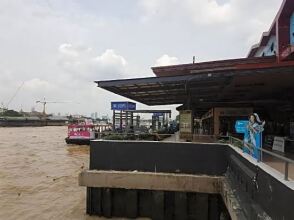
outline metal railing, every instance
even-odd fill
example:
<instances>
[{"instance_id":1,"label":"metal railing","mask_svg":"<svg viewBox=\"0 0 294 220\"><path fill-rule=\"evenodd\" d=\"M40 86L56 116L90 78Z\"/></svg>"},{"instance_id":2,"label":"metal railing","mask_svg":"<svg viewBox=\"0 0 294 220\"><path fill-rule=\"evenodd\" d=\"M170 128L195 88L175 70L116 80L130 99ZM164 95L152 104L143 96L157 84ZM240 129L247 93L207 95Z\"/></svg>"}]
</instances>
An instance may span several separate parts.
<instances>
[{"instance_id":1,"label":"metal railing","mask_svg":"<svg viewBox=\"0 0 294 220\"><path fill-rule=\"evenodd\" d=\"M259 153L260 157L257 160L257 162L263 162L263 153L265 153L271 156L284 162L284 179L287 181L289 181L289 164L294 164L294 160L291 159L276 153L262 148L256 148L254 145L246 143L246 145L243 143L245 142L237 138L230 136L229 138L229 142L231 145L239 148L242 149L245 147L251 152L256 149L258 150L260 154ZM279 169L278 171L280 172ZM247 145L249 146L246 146Z\"/></svg>"},{"instance_id":2,"label":"metal railing","mask_svg":"<svg viewBox=\"0 0 294 220\"><path fill-rule=\"evenodd\" d=\"M115 136L116 137L120 137L121 139L119 140L150 140L150 139L159 141L172 136L176 134L169 134L147 133L135 133L137 132L131 133L123 133L113 132L109 131L111 132L101 132L97 133L99 138L110 140L115 140ZM264 153L269 155L284 162L284 179L289 182L289 164L293 164L294 166L294 160L291 159L271 151L262 148L255 148L255 146L251 144L245 143L248 145L247 148L249 151L251 155L255 149L259 150L259 157L256 162L263 162L263 155ZM225 136L228 138L228 142L233 146L243 150L245 146L244 141L239 139L235 137L229 136L230 137ZM112 135L114 139L107 139ZM280 172L280 171L276 169L276 170ZM206 135L201 135L204 136Z\"/></svg>"}]
</instances>

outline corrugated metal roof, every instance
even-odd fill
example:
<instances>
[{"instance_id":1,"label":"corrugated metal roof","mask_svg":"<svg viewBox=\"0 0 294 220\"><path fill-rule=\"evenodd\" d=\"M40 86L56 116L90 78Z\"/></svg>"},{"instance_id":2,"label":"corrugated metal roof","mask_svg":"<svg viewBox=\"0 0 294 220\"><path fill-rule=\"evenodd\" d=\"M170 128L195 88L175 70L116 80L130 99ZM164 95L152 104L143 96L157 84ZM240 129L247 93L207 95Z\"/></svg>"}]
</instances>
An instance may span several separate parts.
<instances>
[{"instance_id":1,"label":"corrugated metal roof","mask_svg":"<svg viewBox=\"0 0 294 220\"><path fill-rule=\"evenodd\" d=\"M104 81L97 81L99 87L139 102L149 105L184 104L190 95L191 102L201 108L207 108L227 105L232 106L249 105L258 104L263 105L267 103L284 102L289 102L293 103L294 97L294 66L286 66L288 67L270 68L251 70L232 70L234 71L204 73L193 75L174 76L166 77L156 77L120 80Z\"/></svg>"}]
</instances>

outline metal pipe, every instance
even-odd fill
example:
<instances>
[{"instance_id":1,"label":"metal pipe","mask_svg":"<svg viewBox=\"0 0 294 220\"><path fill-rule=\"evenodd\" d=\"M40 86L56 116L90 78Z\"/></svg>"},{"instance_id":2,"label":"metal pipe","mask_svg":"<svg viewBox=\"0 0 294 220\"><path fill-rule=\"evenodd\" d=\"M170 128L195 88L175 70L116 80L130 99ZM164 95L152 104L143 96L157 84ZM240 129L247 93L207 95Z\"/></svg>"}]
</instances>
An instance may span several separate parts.
<instances>
[{"instance_id":1,"label":"metal pipe","mask_svg":"<svg viewBox=\"0 0 294 220\"><path fill-rule=\"evenodd\" d=\"M288 180L288 174L289 162L285 162L285 169L284 178L287 182Z\"/></svg>"}]
</instances>

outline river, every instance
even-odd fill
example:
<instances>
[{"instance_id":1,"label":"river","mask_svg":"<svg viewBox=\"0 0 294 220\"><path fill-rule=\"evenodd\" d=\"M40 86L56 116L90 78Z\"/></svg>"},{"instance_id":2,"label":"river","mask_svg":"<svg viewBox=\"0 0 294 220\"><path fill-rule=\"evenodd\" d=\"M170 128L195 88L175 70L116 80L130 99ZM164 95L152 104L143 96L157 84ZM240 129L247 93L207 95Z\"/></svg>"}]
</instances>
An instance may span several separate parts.
<instances>
[{"instance_id":1,"label":"river","mask_svg":"<svg viewBox=\"0 0 294 220\"><path fill-rule=\"evenodd\" d=\"M91 217L85 214L86 203L85 188L78 186L78 173L83 169L87 169L89 162L89 147L85 146L66 145L64 139L67 133L67 127L24 127L22 128L0 128L0 219L6 220L59 219L86 220L103 219L105 218Z\"/></svg>"},{"instance_id":2,"label":"river","mask_svg":"<svg viewBox=\"0 0 294 220\"><path fill-rule=\"evenodd\" d=\"M89 147L85 146L67 145L64 140L67 133L67 127L38 127L6 128L0 127L0 220L29 220L36 219L41 220L54 219L89 220L99 220L104 218L89 216L85 214L86 202L85 188L78 186L78 173L82 170L88 168L89 160ZM274 161L269 158L266 161L269 165L283 172L283 163ZM290 172L289 176L294 179L294 167L290 166L289 169Z\"/></svg>"}]
</instances>

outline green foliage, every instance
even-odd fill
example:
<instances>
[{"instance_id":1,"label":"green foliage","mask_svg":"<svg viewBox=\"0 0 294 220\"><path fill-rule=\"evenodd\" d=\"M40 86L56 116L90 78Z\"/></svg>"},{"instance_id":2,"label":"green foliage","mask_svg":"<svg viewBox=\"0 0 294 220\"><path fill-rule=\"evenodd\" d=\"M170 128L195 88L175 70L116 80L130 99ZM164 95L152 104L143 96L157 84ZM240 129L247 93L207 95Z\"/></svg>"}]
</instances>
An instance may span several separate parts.
<instances>
[{"instance_id":1,"label":"green foliage","mask_svg":"<svg viewBox=\"0 0 294 220\"><path fill-rule=\"evenodd\" d=\"M141 134L137 135L131 134L125 135L127 134L112 134L108 135L102 138L105 140L153 140L153 135L147 134Z\"/></svg>"},{"instance_id":2,"label":"green foliage","mask_svg":"<svg viewBox=\"0 0 294 220\"><path fill-rule=\"evenodd\" d=\"M102 139L107 140L127 140L125 139L126 135L115 134L111 134L106 136Z\"/></svg>"},{"instance_id":3,"label":"green foliage","mask_svg":"<svg viewBox=\"0 0 294 220\"><path fill-rule=\"evenodd\" d=\"M6 110L2 113L0 113L1 116L6 117L21 117L24 116L20 113L16 111L12 110Z\"/></svg>"}]
</instances>

